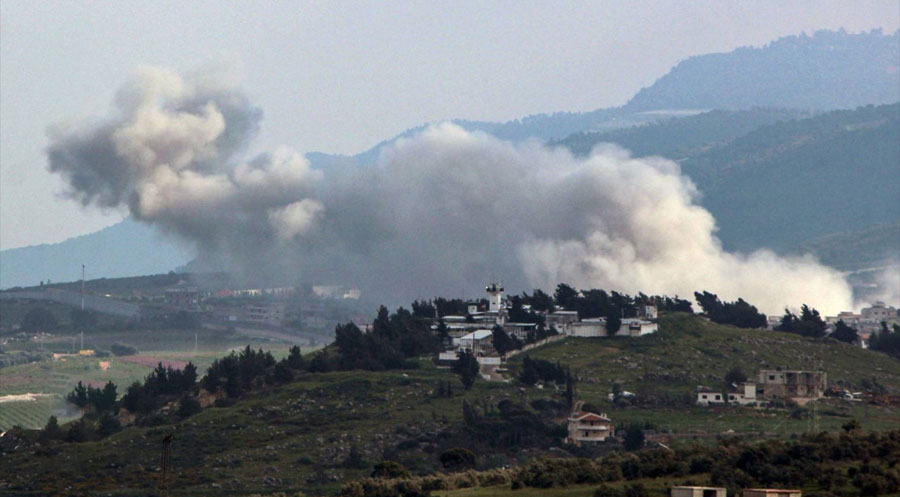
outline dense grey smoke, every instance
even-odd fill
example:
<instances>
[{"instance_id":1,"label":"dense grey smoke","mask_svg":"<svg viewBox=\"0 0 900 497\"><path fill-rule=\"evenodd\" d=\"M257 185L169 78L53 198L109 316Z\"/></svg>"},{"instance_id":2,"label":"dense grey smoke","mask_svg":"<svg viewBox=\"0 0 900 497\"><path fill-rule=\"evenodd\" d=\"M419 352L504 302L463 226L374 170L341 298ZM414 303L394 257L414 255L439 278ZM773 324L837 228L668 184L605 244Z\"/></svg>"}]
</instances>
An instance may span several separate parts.
<instances>
[{"instance_id":1,"label":"dense grey smoke","mask_svg":"<svg viewBox=\"0 0 900 497\"><path fill-rule=\"evenodd\" d=\"M471 294L492 275L504 278L507 287L518 290L540 287L550 291L558 282L629 292L689 295L696 290L708 290L730 300L741 296L770 313L780 313L785 306L806 302L827 313L851 308L851 289L839 274L809 258L783 258L765 250L745 255L724 252L715 234L715 220L695 202L697 191L675 163L661 158L634 158L616 147L599 148L585 159L537 143L511 144L446 123L386 148L375 166L317 171L300 155L285 149L244 162L237 159L256 129L261 114L237 90L199 83L167 71L147 68L119 94L117 116L90 129L55 129L49 151L50 169L66 177L73 196L86 205L127 206L133 215L196 242L202 253L224 256L231 270L247 275L277 275L359 287L379 301L394 302L416 297Z\"/></svg>"}]
</instances>

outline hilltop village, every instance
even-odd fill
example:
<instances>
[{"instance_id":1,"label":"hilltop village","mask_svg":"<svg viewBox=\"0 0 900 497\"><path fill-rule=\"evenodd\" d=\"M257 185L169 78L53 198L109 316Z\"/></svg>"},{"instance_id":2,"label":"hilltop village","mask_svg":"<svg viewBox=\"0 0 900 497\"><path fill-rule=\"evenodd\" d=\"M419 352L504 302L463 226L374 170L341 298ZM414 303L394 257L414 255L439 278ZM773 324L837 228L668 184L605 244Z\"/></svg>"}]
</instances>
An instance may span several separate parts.
<instances>
[{"instance_id":1,"label":"hilltop village","mask_svg":"<svg viewBox=\"0 0 900 497\"><path fill-rule=\"evenodd\" d=\"M144 468L159 457L157 435L204 439L203 447L191 446L192 456L208 467L215 487L199 484L199 490L270 488L278 482L294 488L339 488L343 496L408 495L389 485L424 485L420 480L403 480L403 470L415 475L466 470L506 471L506 486L568 485L551 466L529 465L532 458L564 457L559 465L599 456L632 460L649 475L656 469L643 459L722 437L783 438L824 428L853 430L856 422L880 431L894 425L900 371L894 358L831 338L829 327L813 308L783 316L774 331L766 330L766 318L745 301L725 302L707 292L694 294L696 300L577 289L561 283L551 295L540 290L510 295L499 281L485 285L483 298L417 300L392 312L382 306L372 320L345 310L360 296L342 287L227 289L167 277L155 287L81 294L73 289L41 288L4 292L3 306L23 316L5 349L45 346L54 354L37 364L52 371L78 371L77 385L58 393L70 414L32 423L32 431L12 427L0 440L0 450L9 453L17 472L27 475L25 452L46 444L66 457L80 444L129 443ZM759 485L791 489L793 480L781 474L739 479L728 477L733 458L721 463L698 463L694 484L666 485L664 492L672 496L736 494L797 496L793 490L750 490ZM277 353L234 343L251 335L232 335L231 329L256 331L258 340L284 335L298 342L305 339L288 324L312 304L344 314L324 347L285 346ZM35 333L29 311L66 297L71 318L82 316L81 296L86 309L138 309L138 316L117 321L98 311L95 325L59 322L47 332ZM230 446L224 455L208 437L230 434L251 439L250 454L289 471L258 475L252 467L232 466L249 455ZM182 364L116 344L104 352L111 335L131 343L144 338L142 350L160 346L158 336L181 344ZM82 330L84 343L75 353L63 354L54 334ZM118 478L139 486L144 470L129 465ZM150 365L143 383L128 377L128 369L139 362ZM13 394L18 413L51 397L21 398ZM202 332L219 350L205 354L197 349L196 338ZM20 383L33 364L20 364L5 369ZM353 480L396 470L392 479ZM631 482L638 473L616 473L609 477ZM34 488L27 477L14 488ZM369 428L364 419L385 420ZM309 452L299 463L296 450Z\"/></svg>"}]
</instances>

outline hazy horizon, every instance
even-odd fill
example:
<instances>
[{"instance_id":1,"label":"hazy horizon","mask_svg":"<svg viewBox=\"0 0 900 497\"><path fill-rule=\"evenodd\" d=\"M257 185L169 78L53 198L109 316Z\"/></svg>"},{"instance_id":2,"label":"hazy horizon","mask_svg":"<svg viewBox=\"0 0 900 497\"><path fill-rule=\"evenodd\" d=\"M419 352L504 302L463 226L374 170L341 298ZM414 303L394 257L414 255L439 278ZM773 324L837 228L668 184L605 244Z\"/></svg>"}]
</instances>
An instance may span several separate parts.
<instances>
[{"instance_id":1,"label":"hazy horizon","mask_svg":"<svg viewBox=\"0 0 900 497\"><path fill-rule=\"evenodd\" d=\"M443 8L429 4L405 5L402 9L360 4L355 9L301 4L268 4L251 9L218 9L216 4L171 5L127 3L89 4L2 2L2 108L0 118L0 249L60 241L116 223L124 215L120 209L88 210L59 195L64 185L46 170L47 127L62 121L107 115L116 88L128 80L139 65L157 65L190 72L215 67L219 75L238 82L265 111L260 132L247 156L285 144L302 152L356 154L411 127L451 118L504 121L538 113L576 112L621 105L686 57L713 52L726 52L741 46L761 46L782 36L839 28L859 32L879 28L891 33L899 28L898 7L894 2L764 4L684 6L678 3L569 5L500 3L478 10L465 3Z\"/></svg>"}]
</instances>

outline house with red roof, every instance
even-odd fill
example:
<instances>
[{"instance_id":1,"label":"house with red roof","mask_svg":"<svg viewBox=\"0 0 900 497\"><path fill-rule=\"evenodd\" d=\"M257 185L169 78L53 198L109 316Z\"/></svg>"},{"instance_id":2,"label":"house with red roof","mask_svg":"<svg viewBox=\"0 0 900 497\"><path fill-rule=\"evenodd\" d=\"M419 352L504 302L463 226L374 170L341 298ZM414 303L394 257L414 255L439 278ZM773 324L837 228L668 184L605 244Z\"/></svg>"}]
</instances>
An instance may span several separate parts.
<instances>
[{"instance_id":1,"label":"house with red roof","mask_svg":"<svg viewBox=\"0 0 900 497\"><path fill-rule=\"evenodd\" d=\"M611 420L607 417L605 413L596 413L582 410L583 402L577 402L575 409L568 419L568 435L564 442L577 445L586 444L593 444L605 442L608 438L614 436L614 427Z\"/></svg>"}]
</instances>

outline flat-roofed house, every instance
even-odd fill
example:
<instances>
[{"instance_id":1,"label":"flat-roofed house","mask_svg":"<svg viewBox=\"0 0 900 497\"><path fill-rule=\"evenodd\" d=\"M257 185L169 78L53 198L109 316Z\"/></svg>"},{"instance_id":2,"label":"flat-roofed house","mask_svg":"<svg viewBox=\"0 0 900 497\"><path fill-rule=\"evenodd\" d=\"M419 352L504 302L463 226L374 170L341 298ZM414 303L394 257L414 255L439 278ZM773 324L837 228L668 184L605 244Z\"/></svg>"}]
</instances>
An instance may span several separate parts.
<instances>
[{"instance_id":1,"label":"flat-roofed house","mask_svg":"<svg viewBox=\"0 0 900 497\"><path fill-rule=\"evenodd\" d=\"M801 490L793 489L745 489L742 493L743 497L801 497Z\"/></svg>"},{"instance_id":2,"label":"flat-roofed house","mask_svg":"<svg viewBox=\"0 0 900 497\"><path fill-rule=\"evenodd\" d=\"M606 319L602 317L598 318L593 318L571 323L565 328L565 333L567 336L582 337L604 337L608 336L606 325Z\"/></svg>"},{"instance_id":3,"label":"flat-roofed house","mask_svg":"<svg viewBox=\"0 0 900 497\"><path fill-rule=\"evenodd\" d=\"M771 398L804 399L814 399L823 397L827 384L826 372L822 371L778 370L762 370L759 374L759 384L762 396Z\"/></svg>"},{"instance_id":4,"label":"flat-roofed house","mask_svg":"<svg viewBox=\"0 0 900 497\"><path fill-rule=\"evenodd\" d=\"M659 330L657 323L637 318L627 318L621 320L621 326L617 334L621 336L631 336L635 337L654 333Z\"/></svg>"},{"instance_id":5,"label":"flat-roofed house","mask_svg":"<svg viewBox=\"0 0 900 497\"><path fill-rule=\"evenodd\" d=\"M454 341L462 351L467 349L477 356L492 355L494 352L492 338L493 334L491 330L481 329L454 340Z\"/></svg>"},{"instance_id":6,"label":"flat-roofed house","mask_svg":"<svg viewBox=\"0 0 900 497\"><path fill-rule=\"evenodd\" d=\"M684 486L673 486L670 491L670 497L726 497L727 493L725 488L719 487Z\"/></svg>"}]
</instances>

